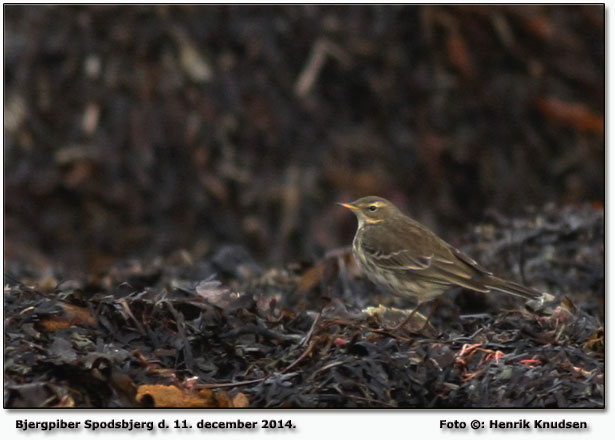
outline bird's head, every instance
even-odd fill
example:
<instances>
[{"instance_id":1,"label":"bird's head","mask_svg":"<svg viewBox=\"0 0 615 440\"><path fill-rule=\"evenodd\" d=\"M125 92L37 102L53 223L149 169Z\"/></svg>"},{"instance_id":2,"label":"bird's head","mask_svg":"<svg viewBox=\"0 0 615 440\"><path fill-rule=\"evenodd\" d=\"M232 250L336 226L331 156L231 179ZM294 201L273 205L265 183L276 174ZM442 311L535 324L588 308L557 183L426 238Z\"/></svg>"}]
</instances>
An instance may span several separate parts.
<instances>
[{"instance_id":1,"label":"bird's head","mask_svg":"<svg viewBox=\"0 0 615 440\"><path fill-rule=\"evenodd\" d=\"M374 196L368 196L359 199L351 203L339 203L337 204L349 209L356 215L359 221L359 227L365 224L372 224L379 223L400 214L399 210L389 200Z\"/></svg>"}]
</instances>

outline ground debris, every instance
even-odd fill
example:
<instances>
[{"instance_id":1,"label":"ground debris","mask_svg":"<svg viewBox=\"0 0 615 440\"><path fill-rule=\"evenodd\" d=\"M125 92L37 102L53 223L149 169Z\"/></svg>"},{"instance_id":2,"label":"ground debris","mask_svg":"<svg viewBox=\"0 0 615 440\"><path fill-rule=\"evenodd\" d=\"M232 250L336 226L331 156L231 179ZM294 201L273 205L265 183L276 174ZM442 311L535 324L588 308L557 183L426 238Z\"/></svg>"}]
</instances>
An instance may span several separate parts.
<instances>
[{"instance_id":1,"label":"ground debris","mask_svg":"<svg viewBox=\"0 0 615 440\"><path fill-rule=\"evenodd\" d=\"M426 331L417 331L415 323L399 326L410 305L388 298L389 306L365 308L365 304L377 305L388 295L369 284L356 269L347 250L332 251L320 261L262 270L243 249L212 251L213 261L182 253L185 257L121 262L99 275L40 286L19 282L19 272L5 278L5 406L10 407L140 407L145 406L294 408L366 407L475 408L512 407L602 407L604 403L604 227L602 211L592 206L531 210L526 217L480 225L465 236L462 247L503 277L525 277L525 283L550 292L555 298L550 307L534 311L506 295L451 292L434 315ZM251 266L249 271L232 269L232 260L240 267ZM424 316L419 313L416 318L423 324Z\"/></svg>"}]
</instances>

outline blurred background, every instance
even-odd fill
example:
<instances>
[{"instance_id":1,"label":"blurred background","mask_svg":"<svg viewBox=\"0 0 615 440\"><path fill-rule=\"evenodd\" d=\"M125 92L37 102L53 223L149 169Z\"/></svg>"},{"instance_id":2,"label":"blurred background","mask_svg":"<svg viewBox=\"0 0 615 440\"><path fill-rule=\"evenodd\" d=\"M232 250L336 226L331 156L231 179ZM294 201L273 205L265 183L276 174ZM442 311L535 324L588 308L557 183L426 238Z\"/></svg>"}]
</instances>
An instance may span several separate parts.
<instances>
[{"instance_id":1,"label":"blurred background","mask_svg":"<svg viewBox=\"0 0 615 440\"><path fill-rule=\"evenodd\" d=\"M183 248L195 257L210 255L225 244L238 244L264 265L318 259L328 250L350 245L357 224L353 215L333 204L371 194L388 198L450 241L489 214L513 217L531 206L591 203L600 209L604 200L604 6L455 6L58 6L4 5L4 221L5 264L42 265L92 271L106 270L118 257L166 255Z\"/></svg>"}]
</instances>

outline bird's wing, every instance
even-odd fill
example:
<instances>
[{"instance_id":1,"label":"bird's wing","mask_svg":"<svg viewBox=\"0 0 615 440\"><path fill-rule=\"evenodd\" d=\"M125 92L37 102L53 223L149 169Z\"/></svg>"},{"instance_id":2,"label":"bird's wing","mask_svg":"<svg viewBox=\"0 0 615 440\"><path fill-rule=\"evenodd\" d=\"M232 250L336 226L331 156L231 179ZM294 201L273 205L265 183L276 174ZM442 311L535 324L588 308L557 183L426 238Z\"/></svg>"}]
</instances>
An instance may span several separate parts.
<instances>
[{"instance_id":1,"label":"bird's wing","mask_svg":"<svg viewBox=\"0 0 615 440\"><path fill-rule=\"evenodd\" d=\"M379 233L377 229L372 230L370 234L365 234L361 244L366 256L383 269L412 271L416 275L427 278L432 282L447 285L459 285L473 290L488 291L482 283L482 277L492 275L470 257L442 240L429 230L418 223L413 222L403 227L403 231L390 230L386 232Z\"/></svg>"},{"instance_id":2,"label":"bird's wing","mask_svg":"<svg viewBox=\"0 0 615 440\"><path fill-rule=\"evenodd\" d=\"M383 269L402 270L423 270L429 268L432 263L432 255L418 255L411 249L402 249L390 252L383 251L382 249L377 249L367 244L363 244L363 249L367 257Z\"/></svg>"},{"instance_id":3,"label":"bird's wing","mask_svg":"<svg viewBox=\"0 0 615 440\"><path fill-rule=\"evenodd\" d=\"M434 264L439 264L440 255L447 252L446 247L442 247L441 241L430 231L418 223L413 222L395 225L391 225L387 228L374 228L361 235L361 246L367 257L380 267L384 269L399 270L409 270L420 271L428 269Z\"/></svg>"},{"instance_id":4,"label":"bird's wing","mask_svg":"<svg viewBox=\"0 0 615 440\"><path fill-rule=\"evenodd\" d=\"M465 254L449 245L449 254L445 257L439 256L431 258L434 262L431 269L419 275L429 278L430 282L442 284L449 284L460 286L465 288L482 292L487 292L490 290L484 283L485 278L490 276L490 273L483 268L475 261Z\"/></svg>"},{"instance_id":5,"label":"bird's wing","mask_svg":"<svg viewBox=\"0 0 615 440\"><path fill-rule=\"evenodd\" d=\"M455 257L460 261L464 263L482 274L491 276L494 274L483 267L476 261L463 252L456 248L450 246L450 249Z\"/></svg>"}]
</instances>

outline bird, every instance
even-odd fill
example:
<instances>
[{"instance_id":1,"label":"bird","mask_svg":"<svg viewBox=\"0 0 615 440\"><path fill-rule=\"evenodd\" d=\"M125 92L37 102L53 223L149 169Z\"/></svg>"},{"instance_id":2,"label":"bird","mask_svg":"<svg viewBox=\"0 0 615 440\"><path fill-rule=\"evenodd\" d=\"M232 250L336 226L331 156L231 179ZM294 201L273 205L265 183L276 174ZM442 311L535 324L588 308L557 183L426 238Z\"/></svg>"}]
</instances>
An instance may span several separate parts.
<instances>
[{"instance_id":1,"label":"bird","mask_svg":"<svg viewBox=\"0 0 615 440\"><path fill-rule=\"evenodd\" d=\"M427 227L406 215L391 202L383 198L375 196L367 196L350 203L337 203L341 206L351 210L358 218L358 226L352 244L353 254L360 267L370 281L400 297L417 299L417 306L403 323L407 322L423 303L437 299L451 288L458 287L485 293L495 290L527 299L543 301L545 293L496 276L466 254L439 237ZM436 303L424 325L426 325L435 309Z\"/></svg>"}]
</instances>

